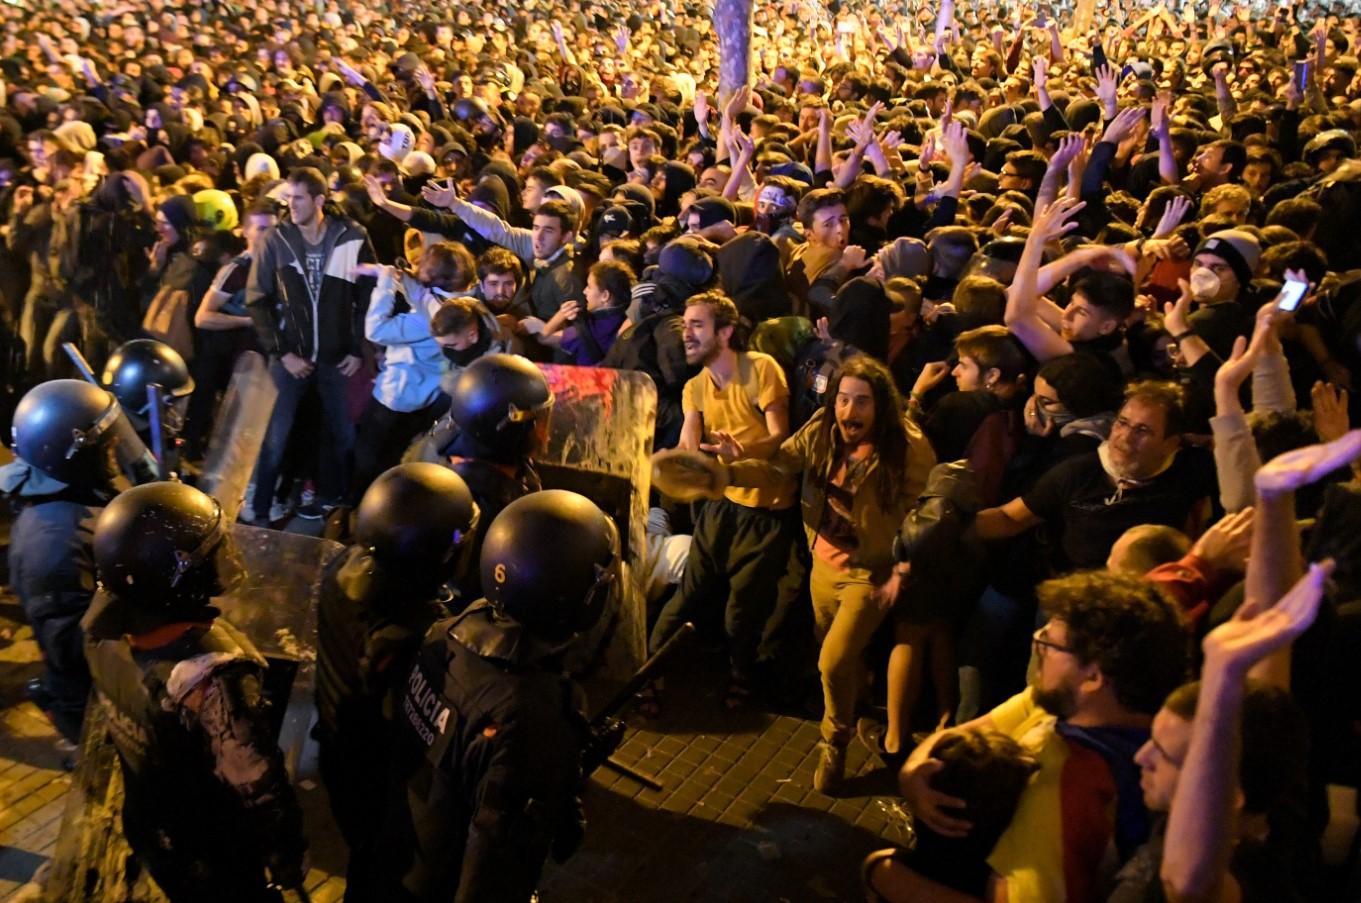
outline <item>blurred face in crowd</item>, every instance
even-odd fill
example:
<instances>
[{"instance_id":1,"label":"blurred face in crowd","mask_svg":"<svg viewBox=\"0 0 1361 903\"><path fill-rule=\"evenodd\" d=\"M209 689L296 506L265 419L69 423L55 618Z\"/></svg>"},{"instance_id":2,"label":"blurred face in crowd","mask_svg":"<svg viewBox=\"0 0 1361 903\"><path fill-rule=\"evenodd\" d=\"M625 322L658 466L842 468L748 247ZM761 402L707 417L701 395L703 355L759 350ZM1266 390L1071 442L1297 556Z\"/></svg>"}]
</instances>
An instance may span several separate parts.
<instances>
[{"instance_id":1,"label":"blurred face in crowd","mask_svg":"<svg viewBox=\"0 0 1361 903\"><path fill-rule=\"evenodd\" d=\"M839 434L846 444L853 447L869 440L874 426L876 413L873 390L869 382L856 377L846 376L840 380L834 402L834 411Z\"/></svg>"},{"instance_id":2,"label":"blurred face in crowd","mask_svg":"<svg viewBox=\"0 0 1361 903\"><path fill-rule=\"evenodd\" d=\"M496 310L503 309L511 303L517 290L517 284L514 273L488 273L480 283L482 295L488 306Z\"/></svg>"},{"instance_id":3,"label":"blurred face in crowd","mask_svg":"<svg viewBox=\"0 0 1361 903\"><path fill-rule=\"evenodd\" d=\"M178 231L165 215L164 213L158 211L155 216L155 226L158 237L161 241L168 245L173 245L178 243L180 236Z\"/></svg>"},{"instance_id":4,"label":"blurred face in crowd","mask_svg":"<svg viewBox=\"0 0 1361 903\"><path fill-rule=\"evenodd\" d=\"M522 206L528 211L534 211L543 203L545 194L550 187L537 178L527 179L521 195Z\"/></svg>"},{"instance_id":5,"label":"blurred face in crowd","mask_svg":"<svg viewBox=\"0 0 1361 903\"><path fill-rule=\"evenodd\" d=\"M1024 408L1024 420L1027 431L1035 436L1048 436L1054 432L1055 425L1049 413L1062 405L1057 392L1042 376L1036 375L1034 382L1033 391Z\"/></svg>"},{"instance_id":6,"label":"blurred face in crowd","mask_svg":"<svg viewBox=\"0 0 1361 903\"><path fill-rule=\"evenodd\" d=\"M649 138L640 136L629 139L628 150L632 169L641 169L649 158L657 152L654 142Z\"/></svg>"},{"instance_id":7,"label":"blurred face in crowd","mask_svg":"<svg viewBox=\"0 0 1361 903\"><path fill-rule=\"evenodd\" d=\"M683 338L686 361L693 366L706 366L716 360L721 352L726 349L732 333L732 326L715 328L713 309L707 305L692 305L685 309L683 320Z\"/></svg>"},{"instance_id":8,"label":"blurred face in crowd","mask_svg":"<svg viewBox=\"0 0 1361 903\"><path fill-rule=\"evenodd\" d=\"M276 219L273 215L265 214L253 214L247 216L243 225L243 236L246 241L248 250L254 250L261 237L275 225Z\"/></svg>"},{"instance_id":9,"label":"blurred face in crowd","mask_svg":"<svg viewBox=\"0 0 1361 903\"><path fill-rule=\"evenodd\" d=\"M809 241L837 251L845 250L849 237L850 221L845 205L836 205L817 210L813 215L811 226L808 231Z\"/></svg>"},{"instance_id":10,"label":"blurred face in crowd","mask_svg":"<svg viewBox=\"0 0 1361 903\"><path fill-rule=\"evenodd\" d=\"M1069 632L1066 623L1058 619L1052 619L1035 633L1032 649L1034 653L1029 681L1035 702L1046 711L1062 720L1072 717L1079 709L1083 691L1099 685L1099 670L1093 665L1083 665L1069 645Z\"/></svg>"},{"instance_id":11,"label":"blurred face in crowd","mask_svg":"<svg viewBox=\"0 0 1361 903\"><path fill-rule=\"evenodd\" d=\"M1257 160L1248 163L1245 167L1243 174L1243 184L1247 187L1254 197L1261 197L1270 186L1272 175L1272 166L1269 161Z\"/></svg>"},{"instance_id":12,"label":"blurred face in crowd","mask_svg":"<svg viewBox=\"0 0 1361 903\"><path fill-rule=\"evenodd\" d=\"M604 291L599 285L594 274L588 274L583 294L587 304L587 311L593 311L603 309L608 307L612 304L612 300L608 292Z\"/></svg>"},{"instance_id":13,"label":"blurred face in crowd","mask_svg":"<svg viewBox=\"0 0 1361 903\"><path fill-rule=\"evenodd\" d=\"M1120 321L1092 303L1085 295L1079 293L1072 297L1067 307L1063 311L1061 321L1061 334L1068 342L1086 342L1115 332L1120 327Z\"/></svg>"},{"instance_id":14,"label":"blurred face in crowd","mask_svg":"<svg viewBox=\"0 0 1361 903\"><path fill-rule=\"evenodd\" d=\"M989 388L989 381L996 381L996 373L995 369L984 372L976 360L966 355L961 355L951 372L960 391L973 391Z\"/></svg>"},{"instance_id":15,"label":"blurred face in crowd","mask_svg":"<svg viewBox=\"0 0 1361 903\"><path fill-rule=\"evenodd\" d=\"M311 226L320 218L324 196L313 197L305 185L291 183L286 183L283 193L284 200L288 206L291 220L295 225L304 226Z\"/></svg>"},{"instance_id":16,"label":"blurred face in crowd","mask_svg":"<svg viewBox=\"0 0 1361 903\"><path fill-rule=\"evenodd\" d=\"M1166 413L1162 407L1140 398L1130 398L1122 407L1112 426L1108 443L1111 460L1123 476L1130 479L1147 479L1158 473L1180 446L1180 435L1167 435Z\"/></svg>"},{"instance_id":17,"label":"blurred face in crowd","mask_svg":"<svg viewBox=\"0 0 1361 903\"><path fill-rule=\"evenodd\" d=\"M532 231L532 244L534 256L538 260L545 260L553 256L563 245L566 239L566 235L559 218L555 216L537 215L533 218Z\"/></svg>"},{"instance_id":18,"label":"blurred face in crowd","mask_svg":"<svg viewBox=\"0 0 1361 903\"><path fill-rule=\"evenodd\" d=\"M1228 180L1231 167L1224 160L1224 151L1222 147L1214 146L1207 146L1194 155L1191 164L1191 170L1202 186L1222 184Z\"/></svg>"},{"instance_id":19,"label":"blurred face in crowd","mask_svg":"<svg viewBox=\"0 0 1361 903\"><path fill-rule=\"evenodd\" d=\"M465 328L445 335L435 336L435 340L442 348L460 352L465 351L475 346L480 339L480 327L476 321Z\"/></svg>"},{"instance_id":20,"label":"blurred face in crowd","mask_svg":"<svg viewBox=\"0 0 1361 903\"><path fill-rule=\"evenodd\" d=\"M1240 294L1241 286L1233 268L1222 258L1212 253L1200 253L1193 260L1190 281L1196 301L1203 304L1219 303L1233 300ZM1203 291L1198 287L1203 285Z\"/></svg>"},{"instance_id":21,"label":"blurred face in crowd","mask_svg":"<svg viewBox=\"0 0 1361 903\"><path fill-rule=\"evenodd\" d=\"M1135 757L1135 762L1140 768L1140 785L1146 807L1152 812L1166 812L1170 810L1184 760L1189 750L1192 728L1192 723L1164 708L1157 713L1152 723L1150 739L1140 748Z\"/></svg>"}]
</instances>

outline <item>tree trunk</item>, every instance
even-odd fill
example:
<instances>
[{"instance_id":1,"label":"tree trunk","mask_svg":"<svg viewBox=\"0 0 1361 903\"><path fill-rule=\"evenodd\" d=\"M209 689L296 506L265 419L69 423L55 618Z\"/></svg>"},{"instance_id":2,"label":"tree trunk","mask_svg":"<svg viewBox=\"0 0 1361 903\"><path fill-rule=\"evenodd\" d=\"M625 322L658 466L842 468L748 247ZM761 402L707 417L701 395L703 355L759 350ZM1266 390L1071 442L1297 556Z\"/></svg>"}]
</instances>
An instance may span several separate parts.
<instances>
[{"instance_id":1,"label":"tree trunk","mask_svg":"<svg viewBox=\"0 0 1361 903\"><path fill-rule=\"evenodd\" d=\"M752 76L751 38L753 19L753 0L717 0L713 15L718 42L720 59L719 64L720 75L719 94L724 102L737 89L751 82Z\"/></svg>"}]
</instances>

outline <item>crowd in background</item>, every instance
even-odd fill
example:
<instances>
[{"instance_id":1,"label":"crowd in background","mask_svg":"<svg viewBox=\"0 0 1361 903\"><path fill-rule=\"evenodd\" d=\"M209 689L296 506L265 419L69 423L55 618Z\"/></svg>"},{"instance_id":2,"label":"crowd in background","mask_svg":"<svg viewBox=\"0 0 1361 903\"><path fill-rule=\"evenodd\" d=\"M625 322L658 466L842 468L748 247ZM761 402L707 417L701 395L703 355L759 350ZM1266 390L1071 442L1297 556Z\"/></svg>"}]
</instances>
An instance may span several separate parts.
<instances>
[{"instance_id":1,"label":"crowd in background","mask_svg":"<svg viewBox=\"0 0 1361 903\"><path fill-rule=\"evenodd\" d=\"M507 350L540 361L643 371L658 387L655 446L714 454L733 484L700 511L656 497L656 532L695 535L654 601L654 646L691 615L727 633L733 667L726 705L786 703L821 672L824 751L818 786L835 793L852 736L898 768L919 844L867 863L866 884L885 899L1232 899L1325 899L1336 890L1319 852L1331 783L1357 783L1361 493L1355 482L1361 343L1361 15L1339 3L900 3L755 2L749 84L721 96L718 34L707 2L339 3L337 2L3 3L0 54L0 366L11 405L32 384L73 374L61 343L75 342L96 371L123 341L156 337L187 359L194 381L181 438L189 473L206 452L216 409L240 353L261 352L280 391L242 520L264 526L347 507L449 408L449 387L474 359ZM666 689L650 686L639 709L664 718ZM928 527L960 522L946 542ZM856 720L877 699L885 716Z\"/></svg>"}]
</instances>

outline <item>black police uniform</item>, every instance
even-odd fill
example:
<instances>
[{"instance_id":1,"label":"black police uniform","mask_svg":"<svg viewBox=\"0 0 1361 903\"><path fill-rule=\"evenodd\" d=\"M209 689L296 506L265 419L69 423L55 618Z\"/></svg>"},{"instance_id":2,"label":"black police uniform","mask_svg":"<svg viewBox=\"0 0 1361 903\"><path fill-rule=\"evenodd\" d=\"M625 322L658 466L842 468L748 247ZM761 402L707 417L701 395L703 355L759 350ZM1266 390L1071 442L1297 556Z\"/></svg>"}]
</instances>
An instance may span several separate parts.
<instances>
[{"instance_id":1,"label":"black police uniform","mask_svg":"<svg viewBox=\"0 0 1361 903\"><path fill-rule=\"evenodd\" d=\"M374 579L374 567L366 549L355 547L337 558L324 571L319 591L316 701L319 721L313 733L319 744L319 766L336 820L352 852L371 841L381 816L385 776L389 769L391 700L407 677L424 637L433 623L448 614L444 605L430 593L414 593L407 581ZM350 884L360 880L352 871L363 857L352 854Z\"/></svg>"},{"instance_id":2,"label":"black police uniform","mask_svg":"<svg viewBox=\"0 0 1361 903\"><path fill-rule=\"evenodd\" d=\"M373 882L353 899L380 901L505 901L529 901L550 849L559 859L569 855L582 835L583 823L577 795L582 780L581 753L588 734L579 688L547 663L535 661L527 633L517 623L498 615L488 602L479 602L457 617L435 624L425 638L415 667L410 672L396 712L395 785L391 787Z\"/></svg>"},{"instance_id":3,"label":"black police uniform","mask_svg":"<svg viewBox=\"0 0 1361 903\"><path fill-rule=\"evenodd\" d=\"M106 717L121 761L125 789L122 818L128 843L170 900L201 903L279 900L264 870L283 886L301 885L303 848L301 811L270 728L261 686L265 662L246 639L208 608L197 609L191 616L202 623L168 623L130 635L129 602L98 592L86 618L87 654L99 704Z\"/></svg>"},{"instance_id":4,"label":"black police uniform","mask_svg":"<svg viewBox=\"0 0 1361 903\"><path fill-rule=\"evenodd\" d=\"M9 564L11 589L16 593L44 658L45 670L42 680L42 706L63 736L72 743L78 743L91 684L80 623L88 608L96 586L95 568L90 546L94 516L92 507L101 504L92 491L71 487L47 496L27 497L20 486L15 502L23 507L10 530Z\"/></svg>"}]
</instances>

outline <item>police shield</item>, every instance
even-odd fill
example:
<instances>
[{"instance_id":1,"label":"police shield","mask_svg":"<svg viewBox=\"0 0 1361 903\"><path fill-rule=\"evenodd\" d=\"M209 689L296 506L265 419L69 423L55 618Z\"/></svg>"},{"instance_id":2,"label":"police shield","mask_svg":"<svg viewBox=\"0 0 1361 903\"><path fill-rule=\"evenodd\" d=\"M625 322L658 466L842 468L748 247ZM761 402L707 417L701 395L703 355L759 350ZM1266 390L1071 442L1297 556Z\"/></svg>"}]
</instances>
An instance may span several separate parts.
<instances>
[{"instance_id":1,"label":"police shield","mask_svg":"<svg viewBox=\"0 0 1361 903\"><path fill-rule=\"evenodd\" d=\"M545 488L572 490L588 497L613 519L619 531L621 570L618 589L600 621L579 648L583 657L590 657L603 646L603 655L596 664L597 676L612 681L624 681L640 666L646 655L645 559L647 552L646 530L651 472L650 465L657 404L656 388L649 376L639 372L561 365L541 365L554 397L546 447L536 458L536 466Z\"/></svg>"},{"instance_id":2,"label":"police shield","mask_svg":"<svg viewBox=\"0 0 1361 903\"><path fill-rule=\"evenodd\" d=\"M545 446L533 459L544 488L572 490L588 497L616 522L620 537L621 574L605 612L590 635L574 646L573 670L581 670L590 665L594 675L611 683L626 680L644 660L646 651L647 507L651 476L650 461L657 409L656 387L648 375L633 371L562 365L540 364L554 397ZM410 447L404 460L448 463L438 451L449 446L459 427L448 415Z\"/></svg>"},{"instance_id":3,"label":"police shield","mask_svg":"<svg viewBox=\"0 0 1361 903\"><path fill-rule=\"evenodd\" d=\"M204 469L198 484L199 488L216 499L222 507L225 521L234 521L242 505L245 489L251 478L276 401L277 391L264 358L256 352L246 352L238 357L228 389L222 400L209 444Z\"/></svg>"},{"instance_id":4,"label":"police shield","mask_svg":"<svg viewBox=\"0 0 1361 903\"><path fill-rule=\"evenodd\" d=\"M240 560L240 576L228 595L213 600L223 614L269 661L264 690L272 702L275 728L290 771L297 765L311 720L316 646L316 589L326 564L344 548L328 540L236 524L232 526L232 545ZM46 899L69 901L155 900L138 868L128 869L129 850L121 832L122 781L115 748L109 740L101 706L91 705L87 710L78 763L53 858Z\"/></svg>"}]
</instances>

